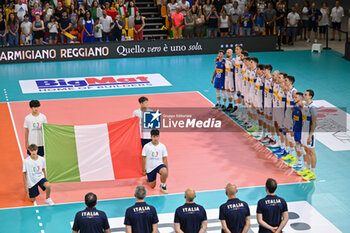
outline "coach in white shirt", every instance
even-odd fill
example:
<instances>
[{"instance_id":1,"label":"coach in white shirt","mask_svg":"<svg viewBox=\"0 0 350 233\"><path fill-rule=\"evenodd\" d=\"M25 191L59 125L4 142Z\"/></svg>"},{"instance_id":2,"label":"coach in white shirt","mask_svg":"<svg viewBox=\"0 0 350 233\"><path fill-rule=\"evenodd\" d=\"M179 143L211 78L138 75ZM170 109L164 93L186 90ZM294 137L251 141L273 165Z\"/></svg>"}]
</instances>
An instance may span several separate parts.
<instances>
[{"instance_id":1,"label":"coach in white shirt","mask_svg":"<svg viewBox=\"0 0 350 233\"><path fill-rule=\"evenodd\" d=\"M332 9L331 13L330 17L331 15L332 29L333 27L332 34L333 36L331 40L334 40L335 38L335 30L338 30L339 41L341 41L341 34L342 32L340 31L341 27L341 23L344 17L344 9L340 6L340 2L338 1L336 1L336 6Z\"/></svg>"},{"instance_id":2,"label":"coach in white shirt","mask_svg":"<svg viewBox=\"0 0 350 233\"><path fill-rule=\"evenodd\" d=\"M144 96L143 96L138 99L138 100L140 104L140 108L135 110L133 113L133 117L137 117L139 118L140 134L142 147L143 149L144 145L152 141L150 131L149 129L145 129L143 128L144 118L143 120L144 112L147 111L151 111L151 109L148 109L148 98Z\"/></svg>"},{"instance_id":3,"label":"coach in white shirt","mask_svg":"<svg viewBox=\"0 0 350 233\"><path fill-rule=\"evenodd\" d=\"M37 100L33 100L31 101L30 101L29 105L32 111L30 114L25 117L24 125L25 131L25 145L27 150L27 154L30 155L30 153L28 150L29 145L34 144L38 146L38 150L37 154L41 156L44 156L44 149L43 138L42 127L43 123L47 123L47 119L45 115L39 112L40 102Z\"/></svg>"},{"instance_id":4,"label":"coach in white shirt","mask_svg":"<svg viewBox=\"0 0 350 233\"><path fill-rule=\"evenodd\" d=\"M161 182L160 187L160 191L166 194L168 193L166 185L166 181L168 176L168 163L167 158L168 154L165 145L159 142L159 130L153 129L151 132L152 141L146 144L143 149L142 154L142 163L143 175L147 175L147 179L149 184L151 188L154 188L156 184L157 173L159 173Z\"/></svg>"}]
</instances>

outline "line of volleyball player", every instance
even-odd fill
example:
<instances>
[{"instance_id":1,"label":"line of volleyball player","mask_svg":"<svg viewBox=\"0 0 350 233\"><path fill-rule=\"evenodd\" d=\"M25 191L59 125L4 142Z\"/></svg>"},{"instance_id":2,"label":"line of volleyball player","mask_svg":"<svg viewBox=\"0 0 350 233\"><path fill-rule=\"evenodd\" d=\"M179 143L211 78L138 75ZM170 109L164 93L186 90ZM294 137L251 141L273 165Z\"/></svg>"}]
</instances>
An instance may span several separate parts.
<instances>
[{"instance_id":1,"label":"line of volleyball player","mask_svg":"<svg viewBox=\"0 0 350 233\"><path fill-rule=\"evenodd\" d=\"M268 65L259 64L259 59L255 57L249 57L247 51L243 51L242 45L236 45L235 50L236 57L234 59L232 49L226 50L226 58L223 50L219 51L213 76L212 81L216 90L217 100L217 104L213 107L226 112L232 117L236 119L254 138L267 146L277 156L294 168L299 175L303 176L303 180L311 180L316 179L315 170L317 160L315 152L315 133L317 118L317 108L312 100L314 96L314 91L309 89L303 93L296 90L294 86L295 77L273 69L272 65ZM227 98L229 103L226 108L226 102ZM222 97L223 103L220 102Z\"/></svg>"}]
</instances>

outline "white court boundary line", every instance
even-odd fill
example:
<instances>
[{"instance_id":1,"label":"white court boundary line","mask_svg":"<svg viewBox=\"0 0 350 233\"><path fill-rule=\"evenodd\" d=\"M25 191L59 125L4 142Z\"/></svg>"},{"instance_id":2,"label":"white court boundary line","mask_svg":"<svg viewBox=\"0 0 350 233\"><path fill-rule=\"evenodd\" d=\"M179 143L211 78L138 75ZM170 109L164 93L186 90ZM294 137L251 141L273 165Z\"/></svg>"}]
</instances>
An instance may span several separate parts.
<instances>
[{"instance_id":1,"label":"white court boundary line","mask_svg":"<svg viewBox=\"0 0 350 233\"><path fill-rule=\"evenodd\" d=\"M14 119L11 108L10 103L11 102L7 102L8 109L10 114L10 119L11 117L12 124L15 134L16 138L20 153L22 160L23 162L24 158L23 153L19 139L16 127L14 120Z\"/></svg>"}]
</instances>

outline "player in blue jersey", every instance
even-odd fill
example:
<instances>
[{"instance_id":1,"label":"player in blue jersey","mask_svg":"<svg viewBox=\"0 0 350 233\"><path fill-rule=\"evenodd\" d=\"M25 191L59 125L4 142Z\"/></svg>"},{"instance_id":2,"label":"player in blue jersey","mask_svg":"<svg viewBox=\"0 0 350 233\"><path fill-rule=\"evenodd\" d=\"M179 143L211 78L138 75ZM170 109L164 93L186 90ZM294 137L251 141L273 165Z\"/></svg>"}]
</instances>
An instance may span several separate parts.
<instances>
[{"instance_id":1,"label":"player in blue jersey","mask_svg":"<svg viewBox=\"0 0 350 233\"><path fill-rule=\"evenodd\" d=\"M225 65L224 52L223 50L219 50L218 54L218 58L216 61L214 73L212 78L211 83L214 84L214 88L216 89L217 103L214 108L220 109L224 109L225 107L226 101L225 82ZM221 105L221 93L223 97L223 105Z\"/></svg>"},{"instance_id":2,"label":"player in blue jersey","mask_svg":"<svg viewBox=\"0 0 350 233\"><path fill-rule=\"evenodd\" d=\"M303 122L302 119L303 99L303 93L299 92L297 92L294 96L294 102L295 104L293 108L292 118L293 120L293 130L294 140L296 144L295 148L297 156L297 157L293 156L289 165L293 167L294 168L301 168L302 166L302 161L301 159L303 151L301 145L302 125Z\"/></svg>"},{"instance_id":3,"label":"player in blue jersey","mask_svg":"<svg viewBox=\"0 0 350 233\"><path fill-rule=\"evenodd\" d=\"M315 150L315 131L317 124L317 108L314 102L313 103L314 91L312 90L307 90L304 95L305 104L302 111L303 113L303 125L301 142L303 146L306 151L307 159L306 158L307 165L307 169L304 168L298 175L303 175L303 180L311 180L316 179L315 169L317 160Z\"/></svg>"}]
</instances>

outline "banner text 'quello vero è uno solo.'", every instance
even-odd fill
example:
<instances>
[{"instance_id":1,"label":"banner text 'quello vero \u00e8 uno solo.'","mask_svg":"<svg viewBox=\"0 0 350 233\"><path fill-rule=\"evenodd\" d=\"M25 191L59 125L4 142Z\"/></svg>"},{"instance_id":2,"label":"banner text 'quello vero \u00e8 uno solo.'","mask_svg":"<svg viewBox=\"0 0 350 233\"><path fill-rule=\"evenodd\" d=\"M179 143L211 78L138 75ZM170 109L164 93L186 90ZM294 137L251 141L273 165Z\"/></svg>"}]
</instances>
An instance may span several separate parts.
<instances>
[{"instance_id":1,"label":"banner text 'quello vero \u00e8 uno solo.'","mask_svg":"<svg viewBox=\"0 0 350 233\"><path fill-rule=\"evenodd\" d=\"M214 54L220 49L233 49L238 44L243 45L244 49L251 52L270 51L275 51L276 36L254 37L220 38L201 38L177 40L138 41L107 42L103 43L78 44L58 45L30 46L12 47L8 47L0 49L0 64L11 63L43 62L54 61L84 60L93 59L123 58L132 57L174 56L181 55Z\"/></svg>"}]
</instances>

